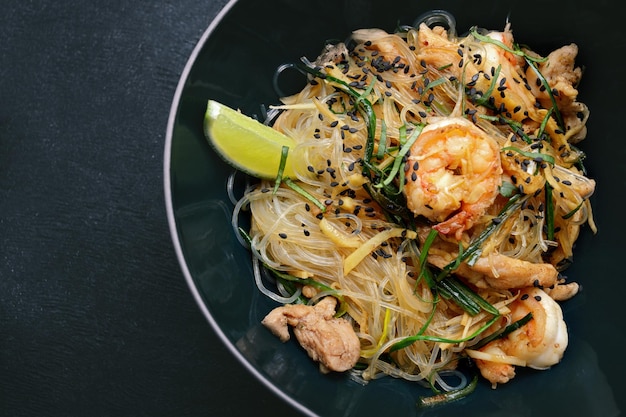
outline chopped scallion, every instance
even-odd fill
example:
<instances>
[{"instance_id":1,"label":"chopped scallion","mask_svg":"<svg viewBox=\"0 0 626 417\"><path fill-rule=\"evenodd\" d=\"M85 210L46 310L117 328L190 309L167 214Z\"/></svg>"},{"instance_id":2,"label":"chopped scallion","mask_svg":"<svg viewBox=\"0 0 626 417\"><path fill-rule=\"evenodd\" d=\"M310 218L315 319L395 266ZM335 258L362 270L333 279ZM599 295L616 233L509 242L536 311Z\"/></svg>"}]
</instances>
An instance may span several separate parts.
<instances>
[{"instance_id":1,"label":"chopped scallion","mask_svg":"<svg viewBox=\"0 0 626 417\"><path fill-rule=\"evenodd\" d=\"M284 183L317 206L322 212L326 212L326 206L321 202L296 183L289 178L285 178Z\"/></svg>"},{"instance_id":2,"label":"chopped scallion","mask_svg":"<svg viewBox=\"0 0 626 417\"><path fill-rule=\"evenodd\" d=\"M281 151L281 157L278 171L273 191L274 195L276 193L282 181L285 167L288 155L289 150L289 146L282 146Z\"/></svg>"},{"instance_id":3,"label":"chopped scallion","mask_svg":"<svg viewBox=\"0 0 626 417\"><path fill-rule=\"evenodd\" d=\"M553 156L546 154L536 152L532 152L524 151L516 147L508 146L503 148L500 150L505 151L510 150L518 153L528 158L533 159L540 159L544 161L553 165L555 164L555 160Z\"/></svg>"},{"instance_id":4,"label":"chopped scallion","mask_svg":"<svg viewBox=\"0 0 626 417\"><path fill-rule=\"evenodd\" d=\"M469 383L465 387L447 392L425 397L426 396L420 396L418 403L417 402L418 407L432 407L440 405L449 403L456 400L466 397L474 391L477 385L478 377L476 374Z\"/></svg>"}]
</instances>

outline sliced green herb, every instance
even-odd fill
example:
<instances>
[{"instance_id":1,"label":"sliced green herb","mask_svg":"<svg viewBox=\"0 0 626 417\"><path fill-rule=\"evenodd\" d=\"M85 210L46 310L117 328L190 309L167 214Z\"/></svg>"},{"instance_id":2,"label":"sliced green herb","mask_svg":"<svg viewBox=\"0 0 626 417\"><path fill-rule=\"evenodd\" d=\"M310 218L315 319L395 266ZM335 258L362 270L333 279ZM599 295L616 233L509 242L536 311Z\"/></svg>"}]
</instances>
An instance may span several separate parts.
<instances>
[{"instance_id":1,"label":"sliced green herb","mask_svg":"<svg viewBox=\"0 0 626 417\"><path fill-rule=\"evenodd\" d=\"M453 401L461 399L472 393L476 388L478 379L478 375L475 375L469 383L465 387L455 390L430 396L420 396L417 406L422 408L440 406L438 405L447 404Z\"/></svg>"},{"instance_id":2,"label":"sliced green herb","mask_svg":"<svg viewBox=\"0 0 626 417\"><path fill-rule=\"evenodd\" d=\"M426 341L442 343L451 343L453 344L465 342L474 338L483 332L499 319L501 316L494 316L473 333L463 338L455 339L444 338L437 336L427 335L419 333L415 335L407 337L394 344L390 348L390 352L405 348L418 341Z\"/></svg>"},{"instance_id":3,"label":"sliced green herb","mask_svg":"<svg viewBox=\"0 0 626 417\"><path fill-rule=\"evenodd\" d=\"M566 220L572 217L575 213L579 211L579 209L583 206L584 202L584 200L583 200L572 210L566 214L561 217Z\"/></svg>"},{"instance_id":4,"label":"sliced green herb","mask_svg":"<svg viewBox=\"0 0 626 417\"><path fill-rule=\"evenodd\" d=\"M278 171L274 186L273 193L275 194L277 191L282 181L289 150L289 146L282 146L281 153L281 157Z\"/></svg>"},{"instance_id":5,"label":"sliced green herb","mask_svg":"<svg viewBox=\"0 0 626 417\"><path fill-rule=\"evenodd\" d=\"M565 133L565 126L557 104L556 99L548 82L539 70L532 59L528 59L531 58L526 55L524 57L529 66L535 73L538 78L541 82L545 89L548 94L552 104L552 108L554 113L554 116L560 129Z\"/></svg>"},{"instance_id":6,"label":"sliced green herb","mask_svg":"<svg viewBox=\"0 0 626 417\"><path fill-rule=\"evenodd\" d=\"M551 155L535 152L524 151L516 147L508 146L503 148L500 150L505 151L510 150L518 153L530 159L536 160L540 160L544 161L553 165L555 164L555 159Z\"/></svg>"},{"instance_id":7,"label":"sliced green herb","mask_svg":"<svg viewBox=\"0 0 626 417\"><path fill-rule=\"evenodd\" d=\"M553 187L546 181L544 188L545 196L545 207L546 217L545 221L546 229L546 238L549 240L554 240L555 227L554 218L554 212L555 210L552 195Z\"/></svg>"},{"instance_id":8,"label":"sliced green herb","mask_svg":"<svg viewBox=\"0 0 626 417\"><path fill-rule=\"evenodd\" d=\"M477 238L472 241L462 254L459 254L458 258L462 261L466 261L471 266L480 257L482 246L489 236L495 232L503 222L511 216L522 204L529 196L526 195L517 194L511 197L500 213L480 234ZM457 259L444 267L437 277L437 281L439 281L453 271L455 266L459 263Z\"/></svg>"},{"instance_id":9,"label":"sliced green herb","mask_svg":"<svg viewBox=\"0 0 626 417\"><path fill-rule=\"evenodd\" d=\"M441 295L445 298L451 300L469 314L474 316L480 312L481 308L492 314L498 315L499 311L489 303L460 281L457 277L447 275L438 277L434 279L430 270L427 266L427 254L438 233L435 229L431 229L430 233L425 239L422 250L419 257L420 267L420 273L418 277L426 276L429 283L433 283ZM456 269L461 261L463 250L462 245L459 244L459 255L450 269Z\"/></svg>"},{"instance_id":10,"label":"sliced green herb","mask_svg":"<svg viewBox=\"0 0 626 417\"><path fill-rule=\"evenodd\" d=\"M429 83L427 87L427 89L433 89L438 86L448 81L449 80L444 77L441 77L437 79L430 82Z\"/></svg>"},{"instance_id":11,"label":"sliced green herb","mask_svg":"<svg viewBox=\"0 0 626 417\"><path fill-rule=\"evenodd\" d=\"M510 182L506 181L503 181L501 185L499 186L499 190L500 194L504 197L510 197L517 193L518 192L518 188Z\"/></svg>"},{"instance_id":12,"label":"sliced green herb","mask_svg":"<svg viewBox=\"0 0 626 417\"><path fill-rule=\"evenodd\" d=\"M319 208L322 212L326 212L326 206L321 202L296 183L289 178L285 178L284 183L298 193L310 201Z\"/></svg>"},{"instance_id":13,"label":"sliced green herb","mask_svg":"<svg viewBox=\"0 0 626 417\"><path fill-rule=\"evenodd\" d=\"M537 138L541 138L544 132L548 122L553 112L553 108L549 108L540 126L539 130L537 134Z\"/></svg>"},{"instance_id":14,"label":"sliced green herb","mask_svg":"<svg viewBox=\"0 0 626 417\"><path fill-rule=\"evenodd\" d=\"M433 278L430 270L427 264L427 258L428 252L432 244L438 235L438 233L435 229L431 229L422 246L422 249L419 255L419 262L420 272L418 277L426 277L427 281L429 284L430 288L433 288L436 283Z\"/></svg>"},{"instance_id":15,"label":"sliced green herb","mask_svg":"<svg viewBox=\"0 0 626 417\"><path fill-rule=\"evenodd\" d=\"M547 60L547 58L539 58L530 56L523 51L517 47L514 49L509 47L500 41L496 39L481 34L477 32L477 27L472 27L469 32L477 39L481 41L486 43L490 43L498 46L508 52L518 56L523 57L533 62L543 62Z\"/></svg>"},{"instance_id":16,"label":"sliced green herb","mask_svg":"<svg viewBox=\"0 0 626 417\"><path fill-rule=\"evenodd\" d=\"M483 347L494 340L499 339L505 337L512 332L520 328L527 323L532 319L532 314L530 312L520 319L506 326L480 340L479 342L472 346L472 350L477 350Z\"/></svg>"},{"instance_id":17,"label":"sliced green herb","mask_svg":"<svg viewBox=\"0 0 626 417\"><path fill-rule=\"evenodd\" d=\"M399 172L401 163L411 147L419 136L423 128L423 125L416 125L414 129L411 134L395 157L394 163L391 171L387 177L383 182L382 180L382 185L389 185L394 179Z\"/></svg>"},{"instance_id":18,"label":"sliced green herb","mask_svg":"<svg viewBox=\"0 0 626 417\"><path fill-rule=\"evenodd\" d=\"M387 145L387 126L385 121L383 118L381 125L381 133L380 138L378 143L377 156L376 154L377 159L381 159L383 158L386 151Z\"/></svg>"},{"instance_id":19,"label":"sliced green herb","mask_svg":"<svg viewBox=\"0 0 626 417\"><path fill-rule=\"evenodd\" d=\"M474 99L474 103L478 105L484 105L488 104L489 97L491 97L493 92L497 85L498 78L501 70L501 65L498 65L495 70L493 75L491 78L491 82L489 87L481 96Z\"/></svg>"},{"instance_id":20,"label":"sliced green herb","mask_svg":"<svg viewBox=\"0 0 626 417\"><path fill-rule=\"evenodd\" d=\"M523 131L521 123L516 121L509 118L504 117L501 115L497 116L487 115L482 115L482 114L478 116L485 120L502 124L507 124L514 132L516 134L522 138L526 143L530 144L534 141Z\"/></svg>"}]
</instances>

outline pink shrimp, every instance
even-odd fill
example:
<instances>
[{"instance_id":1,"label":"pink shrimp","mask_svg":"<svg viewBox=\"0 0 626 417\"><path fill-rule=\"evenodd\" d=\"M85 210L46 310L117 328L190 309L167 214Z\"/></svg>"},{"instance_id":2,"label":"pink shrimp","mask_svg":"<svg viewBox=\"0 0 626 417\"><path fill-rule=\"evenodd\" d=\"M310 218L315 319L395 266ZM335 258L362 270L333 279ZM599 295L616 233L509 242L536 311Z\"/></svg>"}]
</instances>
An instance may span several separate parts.
<instances>
[{"instance_id":1,"label":"pink shrimp","mask_svg":"<svg viewBox=\"0 0 626 417\"><path fill-rule=\"evenodd\" d=\"M411 148L407 164L405 193L407 198L407 206L415 215L422 215L433 221L440 222L433 227L444 235L453 235L459 241L464 231L472 227L493 203L498 193L502 172L499 147L496 141L479 128L466 119L452 117L427 125Z\"/></svg>"},{"instance_id":2,"label":"pink shrimp","mask_svg":"<svg viewBox=\"0 0 626 417\"><path fill-rule=\"evenodd\" d=\"M536 369L546 369L560 362L568 343L568 335L561 308L547 293L538 288L531 287L521 291L520 297L510 305L511 313L511 319L515 321L520 319L530 312L533 318L524 325L503 338L494 340L478 350L493 360L486 359L482 354L480 359L476 359L476 363L482 375L493 384L506 383L516 375L514 365L505 361L498 361L498 358L507 357L515 359L517 364Z\"/></svg>"}]
</instances>

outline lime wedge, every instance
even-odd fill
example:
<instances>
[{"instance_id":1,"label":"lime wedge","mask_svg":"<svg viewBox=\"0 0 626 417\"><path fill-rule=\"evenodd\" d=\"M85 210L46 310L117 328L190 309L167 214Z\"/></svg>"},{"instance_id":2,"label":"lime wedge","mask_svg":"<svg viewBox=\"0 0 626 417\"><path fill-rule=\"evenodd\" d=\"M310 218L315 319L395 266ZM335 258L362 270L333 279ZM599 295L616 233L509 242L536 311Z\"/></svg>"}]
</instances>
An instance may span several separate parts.
<instances>
[{"instance_id":1,"label":"lime wedge","mask_svg":"<svg viewBox=\"0 0 626 417\"><path fill-rule=\"evenodd\" d=\"M204 133L208 141L219 155L228 163L237 169L255 177L273 179L277 177L281 160L282 147L287 146L291 151L296 144L292 139L268 126L225 105L209 99L204 120ZM282 176L295 178L295 172L288 156Z\"/></svg>"}]
</instances>

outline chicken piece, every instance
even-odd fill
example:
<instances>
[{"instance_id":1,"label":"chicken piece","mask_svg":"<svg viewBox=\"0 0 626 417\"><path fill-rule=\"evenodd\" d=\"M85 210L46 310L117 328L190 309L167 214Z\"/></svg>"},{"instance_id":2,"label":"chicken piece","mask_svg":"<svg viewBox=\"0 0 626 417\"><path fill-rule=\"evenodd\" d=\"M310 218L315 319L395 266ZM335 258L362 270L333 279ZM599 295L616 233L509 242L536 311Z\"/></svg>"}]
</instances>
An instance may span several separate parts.
<instances>
[{"instance_id":1,"label":"chicken piece","mask_svg":"<svg viewBox=\"0 0 626 417\"><path fill-rule=\"evenodd\" d=\"M471 267L464 262L453 272L478 288L513 289L532 286L545 287L551 287L557 283L558 271L554 266L548 263L534 263L500 254L494 253L488 256L479 257ZM443 268L455 259L459 250L454 244L436 238L429 250L428 262L439 268ZM420 239L424 239L429 230L426 226L419 229Z\"/></svg>"},{"instance_id":2,"label":"chicken piece","mask_svg":"<svg viewBox=\"0 0 626 417\"><path fill-rule=\"evenodd\" d=\"M549 287L556 284L558 276L558 272L554 266L548 263L534 263L519 259L512 258L507 256L496 253L486 257L481 257L469 268L475 272L483 274L484 279L491 288L502 289L506 289L521 288L529 286Z\"/></svg>"},{"instance_id":3,"label":"chicken piece","mask_svg":"<svg viewBox=\"0 0 626 417\"><path fill-rule=\"evenodd\" d=\"M337 300L329 295L313 306L309 306L300 304L278 307L273 310L263 319L262 324L266 327L283 342L289 341L290 337L288 325L292 326L297 340L312 359L319 362L322 372L334 371L342 372L352 368L360 358L360 341L350 323L346 319L334 317Z\"/></svg>"},{"instance_id":4,"label":"chicken piece","mask_svg":"<svg viewBox=\"0 0 626 417\"><path fill-rule=\"evenodd\" d=\"M575 59L578 52L578 48L576 44L570 44L555 50L548 55L546 61L539 64L539 70L552 89L556 89L559 93L556 98L561 109L574 102L578 94L578 92L575 87L579 82L582 76L582 72L581 68L575 66ZM530 68L526 73L529 83L533 89L533 94L541 100L545 100L549 99L547 92L539 88L536 81L537 75Z\"/></svg>"}]
</instances>

